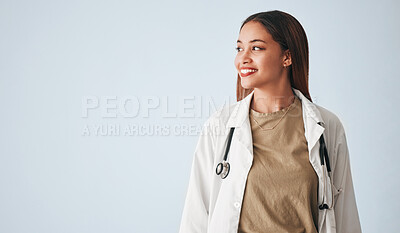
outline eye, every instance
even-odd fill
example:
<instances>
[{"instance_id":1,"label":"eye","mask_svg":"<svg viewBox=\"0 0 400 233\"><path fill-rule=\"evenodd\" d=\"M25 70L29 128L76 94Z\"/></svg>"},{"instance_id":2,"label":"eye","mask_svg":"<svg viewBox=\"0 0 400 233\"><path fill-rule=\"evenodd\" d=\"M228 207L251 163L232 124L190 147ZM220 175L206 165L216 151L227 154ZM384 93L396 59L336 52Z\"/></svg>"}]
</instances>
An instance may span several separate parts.
<instances>
[{"instance_id":1,"label":"eye","mask_svg":"<svg viewBox=\"0 0 400 233\"><path fill-rule=\"evenodd\" d=\"M241 48L239 47L237 47L235 48L237 52L240 52L241 50Z\"/></svg>"},{"instance_id":2,"label":"eye","mask_svg":"<svg viewBox=\"0 0 400 233\"><path fill-rule=\"evenodd\" d=\"M262 50L263 50L265 49L257 46L254 46L253 49L257 51Z\"/></svg>"}]
</instances>

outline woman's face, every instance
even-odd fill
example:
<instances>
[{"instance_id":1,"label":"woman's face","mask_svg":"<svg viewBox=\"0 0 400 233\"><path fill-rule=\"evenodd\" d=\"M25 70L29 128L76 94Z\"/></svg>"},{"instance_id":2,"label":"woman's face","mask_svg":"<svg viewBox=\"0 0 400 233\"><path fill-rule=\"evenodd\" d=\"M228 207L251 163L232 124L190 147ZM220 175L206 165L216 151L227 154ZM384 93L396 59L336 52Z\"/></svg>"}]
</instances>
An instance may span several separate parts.
<instances>
[{"instance_id":1,"label":"woman's face","mask_svg":"<svg viewBox=\"0 0 400 233\"><path fill-rule=\"evenodd\" d=\"M241 78L241 84L245 89L254 88L261 88L266 85L277 84L281 78L286 78L286 71L284 74L284 65L290 65L290 63L284 59L284 54L283 54L279 44L274 40L261 23L253 21L250 21L243 26L239 34L237 45L237 54L235 60L235 66Z\"/></svg>"}]
</instances>

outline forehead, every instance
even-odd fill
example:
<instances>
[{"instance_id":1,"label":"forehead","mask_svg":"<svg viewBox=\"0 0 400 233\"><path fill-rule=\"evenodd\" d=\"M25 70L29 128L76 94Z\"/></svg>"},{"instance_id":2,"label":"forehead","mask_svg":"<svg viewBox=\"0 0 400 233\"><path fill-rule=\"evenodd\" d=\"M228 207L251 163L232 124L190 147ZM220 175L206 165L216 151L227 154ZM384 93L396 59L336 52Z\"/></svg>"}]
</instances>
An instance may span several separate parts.
<instances>
[{"instance_id":1,"label":"forehead","mask_svg":"<svg viewBox=\"0 0 400 233\"><path fill-rule=\"evenodd\" d=\"M254 39L261 39L265 41L270 41L272 40L272 36L270 34L262 24L258 22L254 21L250 21L244 25L240 31L239 36L239 40L243 42L244 43L250 41Z\"/></svg>"}]
</instances>

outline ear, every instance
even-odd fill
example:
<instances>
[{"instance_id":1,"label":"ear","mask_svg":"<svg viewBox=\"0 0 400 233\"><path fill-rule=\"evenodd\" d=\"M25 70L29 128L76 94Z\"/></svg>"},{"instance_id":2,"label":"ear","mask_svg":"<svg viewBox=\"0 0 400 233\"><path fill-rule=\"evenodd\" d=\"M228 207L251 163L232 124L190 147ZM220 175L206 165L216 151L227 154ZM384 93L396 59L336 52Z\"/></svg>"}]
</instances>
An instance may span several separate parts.
<instances>
[{"instance_id":1,"label":"ear","mask_svg":"<svg viewBox=\"0 0 400 233\"><path fill-rule=\"evenodd\" d=\"M290 53L289 49L288 49L284 51L283 54L283 64L287 67L291 65L292 63L291 57L291 53Z\"/></svg>"}]
</instances>

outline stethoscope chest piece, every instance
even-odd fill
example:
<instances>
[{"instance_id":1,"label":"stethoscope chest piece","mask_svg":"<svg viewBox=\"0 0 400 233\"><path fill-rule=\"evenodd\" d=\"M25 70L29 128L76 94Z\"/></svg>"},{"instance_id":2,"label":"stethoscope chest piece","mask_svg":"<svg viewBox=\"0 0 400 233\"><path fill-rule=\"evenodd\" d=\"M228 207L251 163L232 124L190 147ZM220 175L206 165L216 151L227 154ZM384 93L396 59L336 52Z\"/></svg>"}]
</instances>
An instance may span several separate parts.
<instances>
[{"instance_id":1,"label":"stethoscope chest piece","mask_svg":"<svg viewBox=\"0 0 400 233\"><path fill-rule=\"evenodd\" d=\"M219 162L216 168L216 174L221 176L222 179L225 179L228 175L230 171L230 165L228 161L227 163L227 158L229 151L233 135L233 133L235 129L233 126L230 130L228 138L228 141L224 156L223 161Z\"/></svg>"},{"instance_id":2,"label":"stethoscope chest piece","mask_svg":"<svg viewBox=\"0 0 400 233\"><path fill-rule=\"evenodd\" d=\"M216 168L216 174L221 176L222 179L225 179L228 175L230 170L230 166L229 162L223 161L219 163Z\"/></svg>"}]
</instances>

